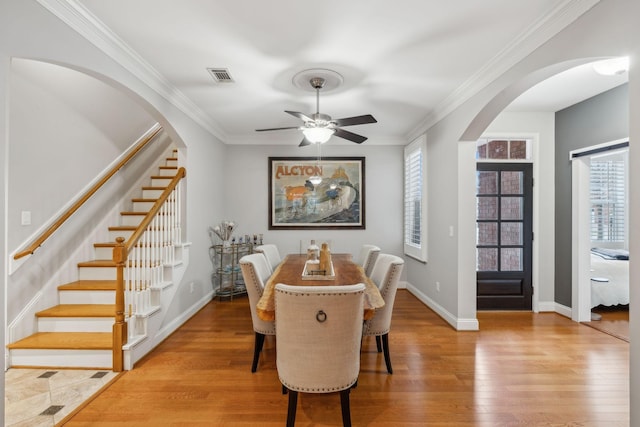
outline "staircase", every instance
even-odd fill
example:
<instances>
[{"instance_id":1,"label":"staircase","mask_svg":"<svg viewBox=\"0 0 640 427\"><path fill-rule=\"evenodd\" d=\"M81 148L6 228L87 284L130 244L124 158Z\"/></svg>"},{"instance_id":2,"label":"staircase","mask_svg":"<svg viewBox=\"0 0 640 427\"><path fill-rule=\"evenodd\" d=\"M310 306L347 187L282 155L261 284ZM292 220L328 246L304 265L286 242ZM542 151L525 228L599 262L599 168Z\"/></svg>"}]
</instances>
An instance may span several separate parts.
<instances>
[{"instance_id":1,"label":"staircase","mask_svg":"<svg viewBox=\"0 0 640 427\"><path fill-rule=\"evenodd\" d=\"M113 342L112 331L115 315L116 265L112 258L117 237L129 238L178 171L177 150L173 149L158 170L158 174L150 177L150 186L141 188L141 198L131 199L131 211L120 213L120 224L109 228L109 242L94 243L94 259L78 263L77 281L58 286L58 300L59 304L36 313L36 333L8 345L12 367L27 367L113 369ZM153 322L152 317L161 315L161 298L150 298L159 305L149 308L144 316L138 317L129 326L129 339L126 347L130 352L137 342L143 342L150 331L145 323ZM172 285L170 273L159 291ZM128 360L130 367L134 361ZM152 347L143 350L149 351Z\"/></svg>"}]
</instances>

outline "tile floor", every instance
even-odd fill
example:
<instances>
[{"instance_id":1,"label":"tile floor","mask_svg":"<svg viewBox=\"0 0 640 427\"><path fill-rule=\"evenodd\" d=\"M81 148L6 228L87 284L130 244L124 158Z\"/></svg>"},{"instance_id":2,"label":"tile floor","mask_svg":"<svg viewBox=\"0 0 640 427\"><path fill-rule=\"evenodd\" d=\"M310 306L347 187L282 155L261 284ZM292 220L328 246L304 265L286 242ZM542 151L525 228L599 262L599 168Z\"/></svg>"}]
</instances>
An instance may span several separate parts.
<instances>
[{"instance_id":1,"label":"tile floor","mask_svg":"<svg viewBox=\"0 0 640 427\"><path fill-rule=\"evenodd\" d=\"M9 369L5 374L5 406L4 427L41 427L54 426L62 420L85 401L114 379L118 374L111 371L99 370L70 370L62 369L58 370L36 369Z\"/></svg>"}]
</instances>

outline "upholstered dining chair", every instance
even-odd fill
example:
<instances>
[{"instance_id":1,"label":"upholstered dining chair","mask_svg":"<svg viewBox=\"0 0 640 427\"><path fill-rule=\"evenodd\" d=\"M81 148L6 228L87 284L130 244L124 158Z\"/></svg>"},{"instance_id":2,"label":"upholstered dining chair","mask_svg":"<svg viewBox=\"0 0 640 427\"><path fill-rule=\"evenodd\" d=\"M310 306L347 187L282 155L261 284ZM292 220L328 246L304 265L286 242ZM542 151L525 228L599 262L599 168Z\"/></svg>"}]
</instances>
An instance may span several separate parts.
<instances>
[{"instance_id":1,"label":"upholstered dining chair","mask_svg":"<svg viewBox=\"0 0 640 427\"><path fill-rule=\"evenodd\" d=\"M377 259L372 271L370 278L379 288L385 303L384 307L376 311L373 318L365 321L363 332L363 336L375 336L376 340L376 344L378 352L384 351L384 356L387 369L389 375L393 373L390 357L388 337L391 325L392 315L397 288L404 264L404 260L397 256L389 254L380 254Z\"/></svg>"},{"instance_id":2,"label":"upholstered dining chair","mask_svg":"<svg viewBox=\"0 0 640 427\"><path fill-rule=\"evenodd\" d=\"M381 249L377 246L368 244L364 244L361 249L357 263L363 267L366 276L369 277L371 274L373 267Z\"/></svg>"},{"instance_id":3,"label":"upholstered dining chair","mask_svg":"<svg viewBox=\"0 0 640 427\"><path fill-rule=\"evenodd\" d=\"M268 335L275 335L275 324L261 319L257 313L256 306L263 293L265 283L270 275L271 271L264 254L257 253L243 256L239 262L249 299L253 328L255 333L254 354L251 370L252 373L256 371L265 338Z\"/></svg>"},{"instance_id":4,"label":"upholstered dining chair","mask_svg":"<svg viewBox=\"0 0 640 427\"><path fill-rule=\"evenodd\" d=\"M275 244L265 244L254 247L254 252L262 253L266 257L271 272L271 274L282 261L278 248Z\"/></svg>"},{"instance_id":5,"label":"upholstered dining chair","mask_svg":"<svg viewBox=\"0 0 640 427\"><path fill-rule=\"evenodd\" d=\"M279 378L283 386L283 393L289 393L288 403L287 426L294 426L296 413L298 393L325 393L340 392L343 426L350 426L351 422L349 394L352 387L357 383L360 366L360 350L363 324L362 319L364 303L364 284L337 286L294 286L279 283L275 287L275 314L277 349L276 363Z\"/></svg>"}]
</instances>

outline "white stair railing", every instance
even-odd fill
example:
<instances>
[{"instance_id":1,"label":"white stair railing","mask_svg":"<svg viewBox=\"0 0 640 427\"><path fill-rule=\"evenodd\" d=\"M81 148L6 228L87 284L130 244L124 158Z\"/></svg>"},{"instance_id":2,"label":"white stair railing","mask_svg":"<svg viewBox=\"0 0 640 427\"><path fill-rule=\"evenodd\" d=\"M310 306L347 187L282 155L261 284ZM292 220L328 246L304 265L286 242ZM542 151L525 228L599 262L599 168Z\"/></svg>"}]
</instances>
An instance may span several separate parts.
<instances>
[{"instance_id":1,"label":"white stair railing","mask_svg":"<svg viewBox=\"0 0 640 427\"><path fill-rule=\"evenodd\" d=\"M130 339L144 332L138 326L137 319L148 314L158 304L153 301L152 290L163 287L164 280L164 266L175 264L175 245L181 242L181 197L180 182L186 175L185 169L181 167L135 231L127 241L120 237L114 250L114 260L117 266L116 293L116 313L113 334L114 339L113 358L114 371L123 371L123 360L122 347Z\"/></svg>"}]
</instances>

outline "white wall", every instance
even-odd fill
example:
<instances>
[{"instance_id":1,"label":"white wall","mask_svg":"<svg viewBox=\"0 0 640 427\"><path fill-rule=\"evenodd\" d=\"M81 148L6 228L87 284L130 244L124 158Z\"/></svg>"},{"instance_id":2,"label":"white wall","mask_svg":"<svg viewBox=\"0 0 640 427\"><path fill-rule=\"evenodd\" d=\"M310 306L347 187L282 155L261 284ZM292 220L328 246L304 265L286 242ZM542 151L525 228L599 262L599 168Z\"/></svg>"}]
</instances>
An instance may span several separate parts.
<instances>
[{"instance_id":1,"label":"white wall","mask_svg":"<svg viewBox=\"0 0 640 427\"><path fill-rule=\"evenodd\" d=\"M225 207L225 217L210 217L210 221L213 226L224 218L238 222L237 235L263 233L265 243L275 243L283 255L287 253L298 253L301 240L305 249L311 239L321 242L329 239L332 244L331 252L358 255L362 244L376 244L384 252L402 256L403 146L371 146L366 144L349 146L335 146L330 142L322 146L322 156L352 156L365 157L365 176L366 230L268 230L268 156L283 156L314 157L316 153L314 147L278 146L232 145L227 148L226 179L223 185L226 195L224 199L217 201Z\"/></svg>"},{"instance_id":2,"label":"white wall","mask_svg":"<svg viewBox=\"0 0 640 427\"><path fill-rule=\"evenodd\" d=\"M534 137L533 158L533 176L535 181L533 207L533 230L535 238L533 244L533 261L534 311L554 311L555 305L554 301L555 217L554 201L555 175L555 125L555 113L548 113L502 112L490 125L484 133L489 136Z\"/></svg>"},{"instance_id":3,"label":"white wall","mask_svg":"<svg viewBox=\"0 0 640 427\"><path fill-rule=\"evenodd\" d=\"M16 58L12 61L11 82L8 179L10 184L7 207L8 213L8 246L10 252L15 250L74 198L116 158L154 124L155 120L138 105L121 93L90 76L58 65ZM21 211L31 212L31 225L21 225Z\"/></svg>"}]
</instances>

